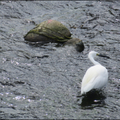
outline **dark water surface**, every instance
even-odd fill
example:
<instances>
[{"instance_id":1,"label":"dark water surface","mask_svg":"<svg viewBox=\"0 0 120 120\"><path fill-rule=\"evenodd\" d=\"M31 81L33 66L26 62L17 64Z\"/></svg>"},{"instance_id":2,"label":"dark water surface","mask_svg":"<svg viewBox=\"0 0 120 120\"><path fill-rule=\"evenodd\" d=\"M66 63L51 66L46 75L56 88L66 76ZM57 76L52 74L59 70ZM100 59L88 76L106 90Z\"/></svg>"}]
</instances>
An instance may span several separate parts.
<instances>
[{"instance_id":1,"label":"dark water surface","mask_svg":"<svg viewBox=\"0 0 120 120\"><path fill-rule=\"evenodd\" d=\"M17 2L11 1L7 2L3 1L0 1L0 118L57 118L62 119L73 118L77 118L81 119L86 118L103 118L120 119L120 41L120 1L113 1L109 2L99 1L15 1ZM70 30L74 37L76 37L82 40L85 46L85 50L81 53L77 52L74 47L70 46L60 47L56 47L56 43L49 43L41 46L34 44L30 44L24 41L23 36L31 29L37 24L44 21L49 19L58 20L64 24ZM102 58L96 59L109 70L109 82L105 90L98 96L93 100L91 100L90 97L80 97L80 87L82 78L87 68L89 68L93 64L88 60L87 55L90 50L94 50L99 52L104 53L111 57L111 59L106 59Z\"/></svg>"}]
</instances>

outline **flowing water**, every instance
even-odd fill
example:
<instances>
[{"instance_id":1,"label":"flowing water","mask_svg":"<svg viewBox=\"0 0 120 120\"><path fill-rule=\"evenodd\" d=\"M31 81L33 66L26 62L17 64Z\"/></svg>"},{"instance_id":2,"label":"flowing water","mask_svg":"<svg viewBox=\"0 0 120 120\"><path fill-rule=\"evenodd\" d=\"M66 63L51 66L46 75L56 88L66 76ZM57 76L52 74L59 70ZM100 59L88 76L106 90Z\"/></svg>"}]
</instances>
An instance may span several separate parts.
<instances>
[{"instance_id":1,"label":"flowing water","mask_svg":"<svg viewBox=\"0 0 120 120\"><path fill-rule=\"evenodd\" d=\"M0 62L0 118L22 118L26 119L35 118L53 118L64 119L73 118L71 119L103 118L120 119L120 49L120 1L109 1L0 1ZM72 46L57 47L57 43L50 43L41 45L33 43L32 44L25 41L23 37L29 30L35 27L35 25L49 19L58 20L66 26L71 32L73 37L79 38L83 41L85 48L83 52L77 52L75 48ZM96 59L108 69L109 75L109 81L105 89L97 96L91 100L91 96L86 97L80 96L81 81L86 71L93 64L89 61L87 56L90 50L94 50L101 53L107 54L111 59L101 58Z\"/></svg>"}]
</instances>

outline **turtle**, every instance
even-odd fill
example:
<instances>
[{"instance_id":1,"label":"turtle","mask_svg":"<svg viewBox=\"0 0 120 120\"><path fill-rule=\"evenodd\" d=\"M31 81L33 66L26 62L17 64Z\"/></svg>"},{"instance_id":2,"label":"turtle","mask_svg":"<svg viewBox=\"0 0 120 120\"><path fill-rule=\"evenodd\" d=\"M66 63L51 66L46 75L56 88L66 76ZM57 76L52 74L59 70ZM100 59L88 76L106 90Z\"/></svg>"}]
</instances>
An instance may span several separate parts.
<instances>
[{"instance_id":1,"label":"turtle","mask_svg":"<svg viewBox=\"0 0 120 120\"><path fill-rule=\"evenodd\" d=\"M42 43L50 42L54 42L63 43L65 45L76 45L77 51L81 51L80 52L84 50L84 45L82 41L80 39L76 38L72 38L71 35L72 35L68 29L68 28L64 26L61 22L54 20L50 20L52 19L45 21L44 21L36 26L36 27L29 31L24 37L25 40L31 42L44 42Z\"/></svg>"},{"instance_id":2,"label":"turtle","mask_svg":"<svg viewBox=\"0 0 120 120\"><path fill-rule=\"evenodd\" d=\"M24 37L25 40L28 41L34 42L43 41L49 41L51 40L59 42L64 42L68 41L71 37L71 33L70 32L63 24L58 21L54 20L48 20L46 21L45 21L39 24L34 28L27 33Z\"/></svg>"}]
</instances>

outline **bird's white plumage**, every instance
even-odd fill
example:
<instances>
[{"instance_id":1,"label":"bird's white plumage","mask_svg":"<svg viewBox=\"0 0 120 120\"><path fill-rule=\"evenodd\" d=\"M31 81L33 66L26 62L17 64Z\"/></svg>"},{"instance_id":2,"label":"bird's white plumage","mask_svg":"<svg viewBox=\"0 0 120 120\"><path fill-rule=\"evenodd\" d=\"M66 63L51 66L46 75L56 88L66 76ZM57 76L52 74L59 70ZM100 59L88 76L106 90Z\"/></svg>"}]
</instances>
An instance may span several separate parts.
<instances>
[{"instance_id":1,"label":"bird's white plumage","mask_svg":"<svg viewBox=\"0 0 120 120\"><path fill-rule=\"evenodd\" d=\"M105 86L108 80L108 73L106 68L96 61L93 59L100 53L94 52L96 51L91 51L88 56L91 61L92 63L93 61L94 66L90 67L86 72L82 80L81 90L81 94L84 94L88 92L93 89L100 89Z\"/></svg>"}]
</instances>

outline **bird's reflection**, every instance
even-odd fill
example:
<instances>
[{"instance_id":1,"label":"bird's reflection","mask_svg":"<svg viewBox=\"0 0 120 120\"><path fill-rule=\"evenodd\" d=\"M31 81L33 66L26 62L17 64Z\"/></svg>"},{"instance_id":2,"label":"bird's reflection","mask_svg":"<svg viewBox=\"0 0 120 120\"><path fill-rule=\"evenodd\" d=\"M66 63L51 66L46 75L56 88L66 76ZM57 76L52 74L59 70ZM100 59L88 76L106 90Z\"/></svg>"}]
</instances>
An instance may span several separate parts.
<instances>
[{"instance_id":1,"label":"bird's reflection","mask_svg":"<svg viewBox=\"0 0 120 120\"><path fill-rule=\"evenodd\" d=\"M82 109L91 109L95 107L96 107L100 106L98 107L103 106L105 105L105 101L106 95L103 91L99 91L94 89L84 95L76 97L79 98L77 100Z\"/></svg>"}]
</instances>

